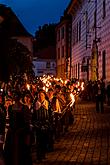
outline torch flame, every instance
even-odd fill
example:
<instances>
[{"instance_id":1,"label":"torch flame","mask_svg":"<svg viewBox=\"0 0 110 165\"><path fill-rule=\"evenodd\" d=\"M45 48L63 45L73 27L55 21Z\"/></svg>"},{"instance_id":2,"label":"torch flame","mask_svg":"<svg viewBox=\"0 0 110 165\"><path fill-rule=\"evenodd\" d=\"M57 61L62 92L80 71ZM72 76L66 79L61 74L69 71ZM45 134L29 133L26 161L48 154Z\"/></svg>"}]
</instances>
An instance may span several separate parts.
<instances>
[{"instance_id":1,"label":"torch flame","mask_svg":"<svg viewBox=\"0 0 110 165\"><path fill-rule=\"evenodd\" d=\"M70 107L72 107L75 101L75 96L71 93L70 95L72 103L71 102Z\"/></svg>"},{"instance_id":2,"label":"torch flame","mask_svg":"<svg viewBox=\"0 0 110 165\"><path fill-rule=\"evenodd\" d=\"M26 85L28 90L30 90L30 85L28 84Z\"/></svg>"},{"instance_id":3,"label":"torch flame","mask_svg":"<svg viewBox=\"0 0 110 165\"><path fill-rule=\"evenodd\" d=\"M84 89L84 81L83 83L82 81L81 86L82 92Z\"/></svg>"}]
</instances>

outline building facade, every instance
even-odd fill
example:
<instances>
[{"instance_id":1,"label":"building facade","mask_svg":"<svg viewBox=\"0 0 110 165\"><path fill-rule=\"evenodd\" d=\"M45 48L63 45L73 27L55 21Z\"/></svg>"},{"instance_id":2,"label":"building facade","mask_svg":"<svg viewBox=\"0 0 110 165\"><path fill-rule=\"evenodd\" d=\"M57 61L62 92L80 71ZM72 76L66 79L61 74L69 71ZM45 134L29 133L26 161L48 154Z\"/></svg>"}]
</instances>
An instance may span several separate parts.
<instances>
[{"instance_id":1,"label":"building facade","mask_svg":"<svg viewBox=\"0 0 110 165\"><path fill-rule=\"evenodd\" d=\"M36 77L37 76L43 76L44 74L47 75L51 75L56 76L56 57L55 46L49 46L45 48L41 50L40 50L34 54L33 61L34 68L33 69Z\"/></svg>"},{"instance_id":2,"label":"building facade","mask_svg":"<svg viewBox=\"0 0 110 165\"><path fill-rule=\"evenodd\" d=\"M61 19L59 23L56 28L56 50L57 66L57 77L60 78L65 79L70 78L71 75L69 74L71 73L70 70L71 66L70 68L71 54L71 17L68 15L64 15Z\"/></svg>"},{"instance_id":3,"label":"building facade","mask_svg":"<svg viewBox=\"0 0 110 165\"><path fill-rule=\"evenodd\" d=\"M52 76L50 75L56 76L56 64L55 60L49 59L51 60L47 59L38 59L34 57L33 59L33 63L34 67L33 69L36 77L37 75L38 77L41 76L45 75L49 75Z\"/></svg>"},{"instance_id":4,"label":"building facade","mask_svg":"<svg viewBox=\"0 0 110 165\"><path fill-rule=\"evenodd\" d=\"M71 55L71 76L80 79L90 80L94 80L101 79L102 78L107 80L108 82L110 79L110 67L109 63L110 59L110 9L110 1L108 0L72 0L69 5L67 9L67 13L72 15L72 30Z\"/></svg>"}]
</instances>

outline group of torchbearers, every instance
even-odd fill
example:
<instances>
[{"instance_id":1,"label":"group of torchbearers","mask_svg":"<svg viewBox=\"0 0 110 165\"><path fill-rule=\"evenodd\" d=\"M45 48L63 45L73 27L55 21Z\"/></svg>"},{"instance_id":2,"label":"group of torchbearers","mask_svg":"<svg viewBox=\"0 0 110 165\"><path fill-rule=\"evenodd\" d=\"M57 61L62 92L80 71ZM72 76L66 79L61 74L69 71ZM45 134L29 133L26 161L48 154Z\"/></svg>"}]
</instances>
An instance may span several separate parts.
<instances>
[{"instance_id":1,"label":"group of torchbearers","mask_svg":"<svg viewBox=\"0 0 110 165\"><path fill-rule=\"evenodd\" d=\"M46 151L47 152L53 151L54 147L54 141L59 135L64 128L67 132L68 125L73 122L74 118L73 113L73 106L75 102L74 96L73 94L74 90L72 84L72 90L69 85L65 84L60 80L51 79L44 81L44 77L42 80L38 78L30 81L27 84L27 81L22 79L21 80L15 79L17 80L10 80L10 82L1 84L0 101L0 162L2 159L2 164L9 165L32 165L32 154L31 154L33 143L37 151L36 152L37 160L40 161L45 158ZM63 129L63 124L65 126ZM75 92L76 94L76 89Z\"/></svg>"},{"instance_id":2,"label":"group of torchbearers","mask_svg":"<svg viewBox=\"0 0 110 165\"><path fill-rule=\"evenodd\" d=\"M0 86L0 165L32 165L32 154L31 154L33 145L36 149L36 157L38 162L41 162L45 157L46 153L54 150L54 143L55 139L59 137L61 132L67 131L68 127L74 120L74 110L75 102L77 101L77 97L91 101L96 101L96 111L99 112L99 111L104 112L104 107L105 95L107 95L107 100L108 106L110 103L110 84L108 84L105 91L105 85L102 80L94 82L91 81L87 82L80 82L75 79L71 81L67 80L68 81L62 81L62 80L47 76L46 78L45 76L40 78L31 79L27 81L20 77L9 81L8 83L1 83Z\"/></svg>"}]
</instances>

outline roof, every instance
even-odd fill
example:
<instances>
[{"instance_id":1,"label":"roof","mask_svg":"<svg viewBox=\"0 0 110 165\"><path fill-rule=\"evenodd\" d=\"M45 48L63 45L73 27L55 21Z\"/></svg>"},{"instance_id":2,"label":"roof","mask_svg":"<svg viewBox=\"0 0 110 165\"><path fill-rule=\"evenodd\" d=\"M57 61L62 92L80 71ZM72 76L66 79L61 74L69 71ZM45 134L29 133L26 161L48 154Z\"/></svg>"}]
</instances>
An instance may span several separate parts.
<instances>
[{"instance_id":1,"label":"roof","mask_svg":"<svg viewBox=\"0 0 110 165\"><path fill-rule=\"evenodd\" d=\"M2 23L5 28L10 36L28 36L32 37L32 36L25 28L14 12L13 12L11 8L6 6L7 5L0 4L0 16L4 18L4 21Z\"/></svg>"},{"instance_id":2,"label":"roof","mask_svg":"<svg viewBox=\"0 0 110 165\"><path fill-rule=\"evenodd\" d=\"M67 14L75 14L76 11L78 6L79 7L83 1L83 0L71 0L66 10ZM77 7L76 6L77 6Z\"/></svg>"}]
</instances>

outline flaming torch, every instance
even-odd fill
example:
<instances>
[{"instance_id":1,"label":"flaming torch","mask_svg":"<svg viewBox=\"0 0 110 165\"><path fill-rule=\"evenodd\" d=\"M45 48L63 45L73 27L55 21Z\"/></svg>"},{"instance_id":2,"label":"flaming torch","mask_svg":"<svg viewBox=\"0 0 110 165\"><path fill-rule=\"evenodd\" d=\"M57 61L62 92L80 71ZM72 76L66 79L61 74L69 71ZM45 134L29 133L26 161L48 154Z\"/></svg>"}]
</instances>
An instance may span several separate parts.
<instances>
[{"instance_id":1,"label":"flaming torch","mask_svg":"<svg viewBox=\"0 0 110 165\"><path fill-rule=\"evenodd\" d=\"M70 96L71 98L71 102L70 107L72 107L75 102L75 97L71 92Z\"/></svg>"},{"instance_id":2,"label":"flaming torch","mask_svg":"<svg viewBox=\"0 0 110 165\"><path fill-rule=\"evenodd\" d=\"M30 85L28 83L26 86L29 91L30 89Z\"/></svg>"},{"instance_id":3,"label":"flaming torch","mask_svg":"<svg viewBox=\"0 0 110 165\"><path fill-rule=\"evenodd\" d=\"M83 83L82 81L81 86L82 92L84 89L84 81Z\"/></svg>"}]
</instances>

